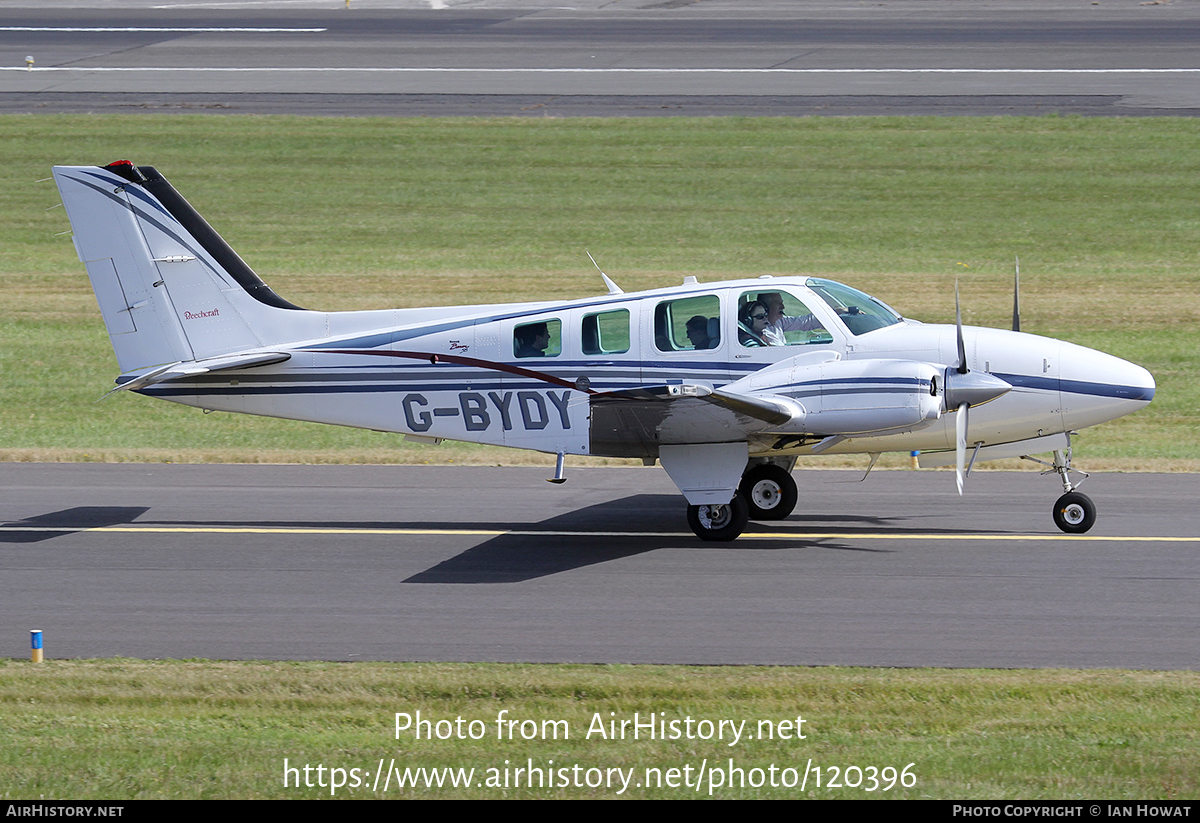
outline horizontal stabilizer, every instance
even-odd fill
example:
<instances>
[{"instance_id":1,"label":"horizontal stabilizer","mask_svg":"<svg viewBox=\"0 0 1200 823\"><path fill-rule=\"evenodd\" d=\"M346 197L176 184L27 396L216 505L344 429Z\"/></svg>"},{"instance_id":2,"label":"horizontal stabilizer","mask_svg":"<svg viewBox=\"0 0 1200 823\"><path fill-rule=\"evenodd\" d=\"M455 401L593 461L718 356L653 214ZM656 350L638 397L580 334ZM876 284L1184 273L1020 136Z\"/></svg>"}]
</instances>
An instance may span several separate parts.
<instances>
[{"instance_id":1,"label":"horizontal stabilizer","mask_svg":"<svg viewBox=\"0 0 1200 823\"><path fill-rule=\"evenodd\" d=\"M150 371L130 377L109 392L104 397L123 390L131 390L136 391L158 383L186 378L209 373L250 368L285 362L291 358L291 354L280 352L260 352L254 353L217 357L199 361L179 362L156 368ZM123 374L119 381L127 376Z\"/></svg>"}]
</instances>

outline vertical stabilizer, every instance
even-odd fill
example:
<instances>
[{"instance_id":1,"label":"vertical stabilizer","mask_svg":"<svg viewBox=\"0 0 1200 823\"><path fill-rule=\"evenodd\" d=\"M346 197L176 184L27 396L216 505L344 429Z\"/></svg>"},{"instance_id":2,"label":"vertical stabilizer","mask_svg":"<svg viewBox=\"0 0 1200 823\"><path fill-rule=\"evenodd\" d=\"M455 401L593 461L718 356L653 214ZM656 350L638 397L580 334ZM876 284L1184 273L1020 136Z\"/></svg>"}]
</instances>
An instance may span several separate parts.
<instances>
[{"instance_id":1,"label":"vertical stabilizer","mask_svg":"<svg viewBox=\"0 0 1200 823\"><path fill-rule=\"evenodd\" d=\"M165 364L197 360L253 349L281 341L263 338L264 330L286 327L279 317L299 309L274 294L153 167L135 167L126 160L104 166L57 166L52 170L72 226L76 251L86 267L123 373Z\"/></svg>"}]
</instances>

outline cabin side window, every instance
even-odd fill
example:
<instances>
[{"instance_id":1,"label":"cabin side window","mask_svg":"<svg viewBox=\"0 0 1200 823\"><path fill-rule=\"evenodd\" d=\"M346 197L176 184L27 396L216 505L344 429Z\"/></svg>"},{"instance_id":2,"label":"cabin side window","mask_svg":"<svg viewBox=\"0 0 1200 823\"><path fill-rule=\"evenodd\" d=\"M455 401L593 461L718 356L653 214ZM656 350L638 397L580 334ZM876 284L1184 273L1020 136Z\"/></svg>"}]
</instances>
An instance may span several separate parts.
<instances>
[{"instance_id":1,"label":"cabin side window","mask_svg":"<svg viewBox=\"0 0 1200 823\"><path fill-rule=\"evenodd\" d=\"M562 351L561 324L558 318L515 326L513 337L513 346L514 356L518 358L547 357L558 356Z\"/></svg>"},{"instance_id":2,"label":"cabin side window","mask_svg":"<svg viewBox=\"0 0 1200 823\"><path fill-rule=\"evenodd\" d=\"M739 296L738 327L738 339L743 347L787 346L831 343L832 337L818 317L809 311L805 304L788 291L776 289L745 291Z\"/></svg>"},{"instance_id":3,"label":"cabin side window","mask_svg":"<svg viewBox=\"0 0 1200 823\"><path fill-rule=\"evenodd\" d=\"M661 302L655 307L654 330L656 347L663 352L716 349L720 344L720 301L717 295L703 295Z\"/></svg>"},{"instance_id":4,"label":"cabin side window","mask_svg":"<svg viewBox=\"0 0 1200 823\"><path fill-rule=\"evenodd\" d=\"M630 314L627 308L586 315L583 319L581 331L581 342L583 354L590 355L617 354L628 352L630 347Z\"/></svg>"}]
</instances>

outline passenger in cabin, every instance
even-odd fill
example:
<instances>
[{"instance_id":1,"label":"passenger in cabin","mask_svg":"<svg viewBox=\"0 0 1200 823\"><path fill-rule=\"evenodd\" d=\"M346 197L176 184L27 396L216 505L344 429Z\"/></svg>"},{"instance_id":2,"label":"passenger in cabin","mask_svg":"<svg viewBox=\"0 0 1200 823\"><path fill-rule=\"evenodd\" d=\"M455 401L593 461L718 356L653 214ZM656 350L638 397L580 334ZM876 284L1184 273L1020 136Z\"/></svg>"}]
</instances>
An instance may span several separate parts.
<instances>
[{"instance_id":1,"label":"passenger in cabin","mask_svg":"<svg viewBox=\"0 0 1200 823\"><path fill-rule=\"evenodd\" d=\"M768 310L764 304L756 300L745 304L739 311L738 335L739 341L744 347L760 347L768 345L763 335L768 323Z\"/></svg>"},{"instance_id":2,"label":"passenger in cabin","mask_svg":"<svg viewBox=\"0 0 1200 823\"><path fill-rule=\"evenodd\" d=\"M520 326L514 330L515 355L519 358L536 357L544 357L550 341L550 333L546 322Z\"/></svg>"},{"instance_id":3,"label":"passenger in cabin","mask_svg":"<svg viewBox=\"0 0 1200 823\"><path fill-rule=\"evenodd\" d=\"M695 315L686 322L686 335L696 350L703 350L715 348L718 342L709 336L709 319L702 315Z\"/></svg>"}]
</instances>

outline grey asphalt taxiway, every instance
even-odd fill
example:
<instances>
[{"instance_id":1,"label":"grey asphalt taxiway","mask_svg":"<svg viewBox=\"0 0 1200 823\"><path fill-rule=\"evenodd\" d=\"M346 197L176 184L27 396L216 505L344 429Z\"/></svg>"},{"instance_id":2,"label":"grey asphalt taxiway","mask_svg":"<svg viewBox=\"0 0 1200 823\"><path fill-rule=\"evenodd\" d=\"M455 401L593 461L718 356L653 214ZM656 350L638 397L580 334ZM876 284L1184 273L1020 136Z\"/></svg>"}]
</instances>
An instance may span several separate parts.
<instances>
[{"instance_id":1,"label":"grey asphalt taxiway","mask_svg":"<svg viewBox=\"0 0 1200 823\"><path fill-rule=\"evenodd\" d=\"M1101 508L1098 524L1086 537L1061 536L1049 521L1057 483L1030 473L976 473L961 500L947 472L877 472L864 484L848 472L800 472L801 506L783 524L753 524L736 544L703 544L686 529L682 500L661 469L573 469L565 487L548 486L540 470L414 467L43 465L0 464L0 656L25 657L29 629L44 629L48 657L646 662L912 666L1200 668L1198 479L1190 475L1096 475L1084 488ZM1186 2L996 0L986 3L904 2L507 0L230 2L122 0L7 0L0 23L0 113L57 111L269 113L355 115L1063 114L1200 114L1200 3Z\"/></svg>"},{"instance_id":2,"label":"grey asphalt taxiway","mask_svg":"<svg viewBox=\"0 0 1200 823\"><path fill-rule=\"evenodd\" d=\"M657 116L735 114L987 114L1194 115L1200 112L1200 4L1188 0L1148 3L1131 0L992 0L986 3L904 0L865 3L836 0L355 0L267 0L250 3L225 0L6 0L0 20L0 112L189 112L371 115Z\"/></svg>"},{"instance_id":3,"label":"grey asphalt taxiway","mask_svg":"<svg viewBox=\"0 0 1200 823\"><path fill-rule=\"evenodd\" d=\"M43 629L49 657L621 662L902 666L1200 669L1200 600L1195 595L1200 574L1200 479L1192 475L1118 474L1093 476L1084 487L1100 508L1097 525L1087 536L1062 536L1050 522L1050 506L1060 490L1056 480L1033 473L975 472L962 499L949 472L876 472L863 484L855 471L800 471L801 504L788 521L752 524L737 543L703 543L689 533L680 497L661 468L574 469L563 487L544 483L545 470L514 468L331 466L48 465L0 464L0 654L24 657L29 629Z\"/></svg>"}]
</instances>

